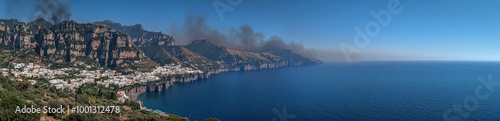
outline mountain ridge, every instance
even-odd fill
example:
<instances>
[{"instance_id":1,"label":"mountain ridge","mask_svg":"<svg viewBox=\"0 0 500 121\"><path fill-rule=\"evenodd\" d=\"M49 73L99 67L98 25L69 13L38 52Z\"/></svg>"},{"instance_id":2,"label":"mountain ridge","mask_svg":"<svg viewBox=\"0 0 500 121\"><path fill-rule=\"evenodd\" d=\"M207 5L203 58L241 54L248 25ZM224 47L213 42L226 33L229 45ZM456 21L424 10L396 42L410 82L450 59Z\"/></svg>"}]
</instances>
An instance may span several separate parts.
<instances>
[{"instance_id":1,"label":"mountain ridge","mask_svg":"<svg viewBox=\"0 0 500 121\"><path fill-rule=\"evenodd\" d=\"M92 62L98 63L99 65L113 68L124 65L131 65L126 63L138 60L149 60L139 48L138 49L127 34L115 30L106 26L94 24L81 24L71 20L67 20L53 25L49 27L46 21L40 19L34 22L26 23L20 22L14 19L7 20L3 18L0 22L0 48L4 50L13 50L13 52L26 51L34 51L38 55L44 57L48 60L58 63L67 62L74 62L84 60L89 60Z\"/></svg>"},{"instance_id":2,"label":"mountain ridge","mask_svg":"<svg viewBox=\"0 0 500 121\"><path fill-rule=\"evenodd\" d=\"M177 63L181 63L181 61L200 62L206 62L213 67L202 66L198 65L197 68L204 69L228 68L232 70L250 70L255 69L288 66L311 65L323 63L319 60L314 58L305 57L286 49L278 48L271 50L273 51L257 52L250 52L227 48L223 46L212 44L209 39L193 40L189 45L175 45L175 40L172 36L159 32L153 32L145 30L140 24L136 24L128 26L117 23L110 20L106 20L102 21L94 22L96 24L102 24L128 34L135 40L138 40L145 37L139 36L131 36L134 35L141 35L137 33L142 33L142 35L147 35L160 34L169 38L168 40L164 39L158 39L152 38L146 42L136 42L135 44L140 48L142 48L151 59L162 65L174 62ZM185 53L176 53L174 48L178 49L183 48ZM186 53L189 53L191 58L181 59L177 57L186 57ZM144 49L151 49L153 48L157 51L151 52ZM162 43L170 43L168 44L160 44ZM208 62L209 59L213 62ZM163 56L157 56L159 55L165 55Z\"/></svg>"},{"instance_id":3,"label":"mountain ridge","mask_svg":"<svg viewBox=\"0 0 500 121\"><path fill-rule=\"evenodd\" d=\"M173 37L161 32L154 32L146 30L139 24L127 26L108 20L91 23L79 23L72 20L67 20L56 24L52 24L42 19L27 23L20 22L15 19L0 19L0 48L4 50L12 50L13 53L28 51L32 51L43 59L58 63L67 62L88 61L105 67L114 68L120 67L125 68L132 66L134 61L144 61L150 63L146 65L152 65L181 64L205 71L221 69L236 70L248 70L289 66L311 65L323 63L317 59L305 57L294 53L289 50L277 48L266 52L250 52L227 48L223 46L212 44L209 39L195 40L190 44L186 45L175 45L175 41Z\"/></svg>"}]
</instances>

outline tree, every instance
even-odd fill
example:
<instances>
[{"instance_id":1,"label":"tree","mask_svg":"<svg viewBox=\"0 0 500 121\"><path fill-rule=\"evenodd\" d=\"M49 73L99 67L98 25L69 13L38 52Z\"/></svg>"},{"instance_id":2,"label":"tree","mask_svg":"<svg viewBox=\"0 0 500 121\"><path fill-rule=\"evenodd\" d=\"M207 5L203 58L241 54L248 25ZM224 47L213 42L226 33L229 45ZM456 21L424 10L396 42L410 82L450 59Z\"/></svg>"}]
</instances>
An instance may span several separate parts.
<instances>
[{"instance_id":1,"label":"tree","mask_svg":"<svg viewBox=\"0 0 500 121\"><path fill-rule=\"evenodd\" d=\"M127 101L126 105L130 107L134 110L136 110L141 109L140 104L138 102L132 101Z\"/></svg>"},{"instance_id":2,"label":"tree","mask_svg":"<svg viewBox=\"0 0 500 121\"><path fill-rule=\"evenodd\" d=\"M52 100L49 100L49 106L52 108L56 108L62 106L63 106L67 105L54 99L50 99ZM57 113L53 112L55 113L47 113L48 116L52 116L58 119L62 119L63 118L65 114L61 113Z\"/></svg>"},{"instance_id":3,"label":"tree","mask_svg":"<svg viewBox=\"0 0 500 121\"><path fill-rule=\"evenodd\" d=\"M23 92L26 91L32 91L33 86L27 81L23 81L19 82L17 87L16 88L21 91Z\"/></svg>"},{"instance_id":4,"label":"tree","mask_svg":"<svg viewBox=\"0 0 500 121\"><path fill-rule=\"evenodd\" d=\"M89 102L89 97L85 94L77 94L77 98L75 98L76 102L78 102L84 104L88 104Z\"/></svg>"}]
</instances>

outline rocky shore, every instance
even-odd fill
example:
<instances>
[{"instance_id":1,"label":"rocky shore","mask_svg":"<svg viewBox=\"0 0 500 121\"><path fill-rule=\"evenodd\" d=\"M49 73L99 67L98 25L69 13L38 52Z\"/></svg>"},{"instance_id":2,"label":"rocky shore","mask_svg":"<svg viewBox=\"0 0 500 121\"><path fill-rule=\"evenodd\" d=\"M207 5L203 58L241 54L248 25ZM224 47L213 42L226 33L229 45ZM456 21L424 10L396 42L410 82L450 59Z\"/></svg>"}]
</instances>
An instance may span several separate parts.
<instances>
[{"instance_id":1,"label":"rocky shore","mask_svg":"<svg viewBox=\"0 0 500 121\"><path fill-rule=\"evenodd\" d=\"M177 77L173 78L165 77L158 81L150 82L144 84L140 84L135 86L128 90L126 90L126 93L130 100L135 101L137 101L137 99L140 95L141 94L147 92L157 92L164 91L169 88L169 87L175 83L180 82L189 82L206 79L210 77L209 76L217 74L224 72L235 71L246 71L262 69L267 69L285 67L298 66L302 66L300 65L292 65L284 63L280 63L278 64L271 64L251 65L247 65L239 67L231 68L227 68L217 69L205 72L201 74L191 75L187 75L184 77Z\"/></svg>"}]
</instances>

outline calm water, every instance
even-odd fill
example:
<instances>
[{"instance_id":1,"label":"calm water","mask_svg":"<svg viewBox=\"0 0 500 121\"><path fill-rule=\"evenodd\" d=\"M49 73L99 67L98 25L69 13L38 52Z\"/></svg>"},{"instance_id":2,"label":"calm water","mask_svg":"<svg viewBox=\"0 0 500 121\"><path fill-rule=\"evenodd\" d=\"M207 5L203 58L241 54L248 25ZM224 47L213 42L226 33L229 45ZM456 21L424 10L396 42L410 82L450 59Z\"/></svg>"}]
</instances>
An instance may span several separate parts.
<instances>
[{"instance_id":1,"label":"calm water","mask_svg":"<svg viewBox=\"0 0 500 121\"><path fill-rule=\"evenodd\" d=\"M325 64L314 66L295 67L239 72L227 72L212 76L206 80L187 83L178 83L163 92L150 92L142 94L139 98L146 107L190 118L192 120L202 120L208 117L214 117L224 120L273 120L280 121L283 113L290 114L284 117L290 120L408 120L414 119L427 120L443 120L443 114L448 109L453 109L454 104L462 106L466 97L475 95L476 87L481 84L477 77L482 76L486 78L491 73L494 82L500 82L500 62L363 62L348 64ZM500 87L494 87L497 92L491 92L489 97L483 100L478 100L477 105L469 100L469 106L478 106L476 110L469 111L460 107L464 112L470 114L469 120L500 120ZM484 87L480 94L489 92ZM452 112L450 116L461 116Z\"/></svg>"}]
</instances>

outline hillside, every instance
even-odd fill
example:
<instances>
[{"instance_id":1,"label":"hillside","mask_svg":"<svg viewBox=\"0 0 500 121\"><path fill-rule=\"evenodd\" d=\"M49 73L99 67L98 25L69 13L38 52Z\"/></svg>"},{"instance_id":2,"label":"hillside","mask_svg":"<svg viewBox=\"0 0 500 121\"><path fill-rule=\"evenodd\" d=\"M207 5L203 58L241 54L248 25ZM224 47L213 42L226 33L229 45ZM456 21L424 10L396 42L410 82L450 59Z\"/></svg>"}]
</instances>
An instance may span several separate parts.
<instances>
[{"instance_id":1,"label":"hillside","mask_svg":"<svg viewBox=\"0 0 500 121\"><path fill-rule=\"evenodd\" d=\"M238 68L241 70L249 70L267 68L273 68L287 66L312 65L321 63L321 61L314 59L304 57L293 53L289 50L282 49L278 49L275 51L263 52L259 53L242 51L231 49L221 46L216 45L212 43L208 40L196 40L189 44L185 46L185 47L196 53L197 53L213 61L221 62L226 64L232 68Z\"/></svg>"}]
</instances>

